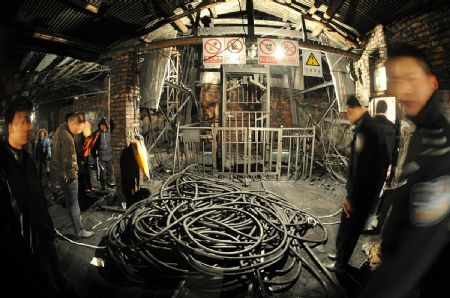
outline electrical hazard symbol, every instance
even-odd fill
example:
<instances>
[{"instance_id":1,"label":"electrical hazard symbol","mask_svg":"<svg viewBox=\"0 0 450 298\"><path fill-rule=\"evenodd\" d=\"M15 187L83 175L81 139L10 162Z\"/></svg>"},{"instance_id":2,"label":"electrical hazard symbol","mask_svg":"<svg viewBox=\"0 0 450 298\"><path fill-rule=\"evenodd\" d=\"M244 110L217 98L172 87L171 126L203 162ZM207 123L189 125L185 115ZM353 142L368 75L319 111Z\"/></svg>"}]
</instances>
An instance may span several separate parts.
<instances>
[{"instance_id":1,"label":"electrical hazard symbol","mask_svg":"<svg viewBox=\"0 0 450 298\"><path fill-rule=\"evenodd\" d=\"M302 57L303 72L304 76L322 77L323 76L322 72L321 57L321 52L317 51L303 50L302 53Z\"/></svg>"},{"instance_id":2,"label":"electrical hazard symbol","mask_svg":"<svg viewBox=\"0 0 450 298\"><path fill-rule=\"evenodd\" d=\"M306 65L313 66L320 66L320 65L315 56L314 57L314 53L311 52L308 59L307 60Z\"/></svg>"}]
</instances>

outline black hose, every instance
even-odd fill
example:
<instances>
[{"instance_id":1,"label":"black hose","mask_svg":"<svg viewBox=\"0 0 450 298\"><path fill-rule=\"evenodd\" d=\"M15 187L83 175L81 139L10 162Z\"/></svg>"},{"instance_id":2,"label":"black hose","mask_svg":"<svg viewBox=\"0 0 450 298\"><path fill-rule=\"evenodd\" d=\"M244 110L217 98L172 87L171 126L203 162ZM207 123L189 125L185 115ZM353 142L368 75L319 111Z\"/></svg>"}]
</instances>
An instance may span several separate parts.
<instances>
[{"instance_id":1,"label":"black hose","mask_svg":"<svg viewBox=\"0 0 450 298\"><path fill-rule=\"evenodd\" d=\"M146 276L156 271L163 277L223 279L222 288L217 290L233 290L253 282L253 289L259 289L259 294L264 296L291 287L299 278L303 266L311 272L311 267L300 256L298 252L304 245L325 243L327 239L326 230L317 218L299 209L281 197L269 191L244 191L232 184L218 179L202 177L189 172L192 168L188 167L183 172L172 175L164 182L159 195L132 205L121 218L107 230L107 252L128 278L138 282L143 282ZM205 284L204 291L215 291ZM313 272L314 278L321 278ZM320 284L324 285L324 280L319 280Z\"/></svg>"}]
</instances>

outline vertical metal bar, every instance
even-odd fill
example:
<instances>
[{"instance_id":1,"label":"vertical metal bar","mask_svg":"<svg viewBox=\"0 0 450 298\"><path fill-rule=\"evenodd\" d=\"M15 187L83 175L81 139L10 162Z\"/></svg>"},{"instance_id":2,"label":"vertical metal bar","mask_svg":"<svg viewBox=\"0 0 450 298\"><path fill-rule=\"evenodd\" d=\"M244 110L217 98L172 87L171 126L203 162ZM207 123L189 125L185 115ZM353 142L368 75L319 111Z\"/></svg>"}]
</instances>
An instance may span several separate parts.
<instances>
[{"instance_id":1,"label":"vertical metal bar","mask_svg":"<svg viewBox=\"0 0 450 298\"><path fill-rule=\"evenodd\" d=\"M217 153L218 149L217 144L217 131L215 127L214 127L211 129L213 138L212 143L212 151L213 159L212 157L213 163L213 176L214 176L218 169L217 168Z\"/></svg>"},{"instance_id":2,"label":"vertical metal bar","mask_svg":"<svg viewBox=\"0 0 450 298\"><path fill-rule=\"evenodd\" d=\"M289 142L288 158L288 167L287 176L289 180L290 175L290 171L291 155L290 153L292 149L292 140L289 136L288 138Z\"/></svg>"},{"instance_id":3,"label":"vertical metal bar","mask_svg":"<svg viewBox=\"0 0 450 298\"><path fill-rule=\"evenodd\" d=\"M263 172L266 172L267 169L266 164L266 154L265 156L266 149L265 151L266 145L266 132L264 129L263 133L262 146L262 154L263 168Z\"/></svg>"},{"instance_id":4,"label":"vertical metal bar","mask_svg":"<svg viewBox=\"0 0 450 298\"><path fill-rule=\"evenodd\" d=\"M229 143L229 173L231 173L231 165L232 159L231 161L232 153L231 149L232 147L232 143L231 134L230 132L232 131L229 131L229 138L230 136L229 140L226 141Z\"/></svg>"},{"instance_id":5,"label":"vertical metal bar","mask_svg":"<svg viewBox=\"0 0 450 298\"><path fill-rule=\"evenodd\" d=\"M276 174L278 174L278 180L280 180L281 176L281 158L282 142L282 138L281 133L282 135L282 131L281 129L277 129L277 141L278 139L277 146L277 161Z\"/></svg>"},{"instance_id":6,"label":"vertical metal bar","mask_svg":"<svg viewBox=\"0 0 450 298\"><path fill-rule=\"evenodd\" d=\"M295 162L295 182L298 178L298 162L299 148L299 144L300 136L296 136L296 145Z\"/></svg>"},{"instance_id":7,"label":"vertical metal bar","mask_svg":"<svg viewBox=\"0 0 450 298\"><path fill-rule=\"evenodd\" d=\"M224 173L225 169L226 155L226 141L224 137L224 130L220 130L221 134L222 150L222 173Z\"/></svg>"},{"instance_id":8,"label":"vertical metal bar","mask_svg":"<svg viewBox=\"0 0 450 298\"><path fill-rule=\"evenodd\" d=\"M304 179L306 175L307 162L307 158L306 141L306 137L307 136L303 137L303 161L302 174L302 178Z\"/></svg>"},{"instance_id":9,"label":"vertical metal bar","mask_svg":"<svg viewBox=\"0 0 450 298\"><path fill-rule=\"evenodd\" d=\"M201 153L202 158L203 172L203 176L205 176L205 162L204 158L205 152L205 146L204 141L201 142L202 146L202 155Z\"/></svg>"},{"instance_id":10,"label":"vertical metal bar","mask_svg":"<svg viewBox=\"0 0 450 298\"><path fill-rule=\"evenodd\" d=\"M273 161L272 159L273 155L273 131L268 132L270 133L270 153L269 151L270 155L269 157L270 161L270 170L272 173Z\"/></svg>"},{"instance_id":11,"label":"vertical metal bar","mask_svg":"<svg viewBox=\"0 0 450 298\"><path fill-rule=\"evenodd\" d=\"M235 170L236 174L238 172L239 164L239 133L237 129L236 127L236 129L235 142L236 146L235 155Z\"/></svg>"},{"instance_id":12,"label":"vertical metal bar","mask_svg":"<svg viewBox=\"0 0 450 298\"><path fill-rule=\"evenodd\" d=\"M173 165L173 169L172 174L175 174L175 170L176 166L177 157L179 154L178 150L179 142L179 125L177 125L176 143L175 147L175 151Z\"/></svg>"},{"instance_id":13,"label":"vertical metal bar","mask_svg":"<svg viewBox=\"0 0 450 298\"><path fill-rule=\"evenodd\" d=\"M315 147L314 149L315 143L315 127L313 127L313 132L311 151L311 160L309 172L309 177L311 180L312 176L312 172L314 157L314 151Z\"/></svg>"}]
</instances>

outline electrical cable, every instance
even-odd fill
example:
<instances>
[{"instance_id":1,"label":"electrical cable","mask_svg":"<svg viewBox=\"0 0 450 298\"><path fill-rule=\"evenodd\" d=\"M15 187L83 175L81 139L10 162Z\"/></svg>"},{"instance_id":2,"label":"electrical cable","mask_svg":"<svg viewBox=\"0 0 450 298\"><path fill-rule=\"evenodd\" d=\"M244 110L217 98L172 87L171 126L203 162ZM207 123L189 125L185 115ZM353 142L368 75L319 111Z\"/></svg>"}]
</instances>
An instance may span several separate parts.
<instances>
[{"instance_id":1,"label":"electrical cable","mask_svg":"<svg viewBox=\"0 0 450 298\"><path fill-rule=\"evenodd\" d=\"M133 204L106 232L107 253L129 279L141 283L156 270L159 276L169 278L187 278L199 281L198 289L205 292L230 291L251 285L261 294L280 291L293 286L300 276L301 269L305 268L316 278L320 278L299 258L303 244L317 245L327 242L327 231L317 217L299 209L276 194L266 190L242 190L237 186L222 180L193 174L189 171L198 165L188 166L183 172L172 175L163 183L160 192L145 200ZM214 288L211 284L217 284L216 280L222 280L220 289ZM215 282L202 282L205 278Z\"/></svg>"},{"instance_id":2,"label":"electrical cable","mask_svg":"<svg viewBox=\"0 0 450 298\"><path fill-rule=\"evenodd\" d=\"M95 249L105 249L108 247L106 246L97 246L84 243L74 241L63 235L60 231L55 228L54 229L57 235L61 237L69 242L73 244L75 244L79 246L82 246Z\"/></svg>"}]
</instances>

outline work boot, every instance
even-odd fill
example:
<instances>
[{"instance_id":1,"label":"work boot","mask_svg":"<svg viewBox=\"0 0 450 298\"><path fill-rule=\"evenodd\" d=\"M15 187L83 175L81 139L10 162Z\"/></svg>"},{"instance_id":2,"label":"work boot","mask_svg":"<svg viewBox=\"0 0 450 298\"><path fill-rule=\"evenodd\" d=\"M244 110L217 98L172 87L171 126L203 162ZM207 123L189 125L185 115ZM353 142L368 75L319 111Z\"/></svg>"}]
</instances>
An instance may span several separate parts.
<instances>
[{"instance_id":1,"label":"work boot","mask_svg":"<svg viewBox=\"0 0 450 298\"><path fill-rule=\"evenodd\" d=\"M344 273L346 270L344 266L339 264L335 262L333 262L324 266L331 272L340 273Z\"/></svg>"},{"instance_id":2,"label":"work boot","mask_svg":"<svg viewBox=\"0 0 450 298\"><path fill-rule=\"evenodd\" d=\"M93 231L81 230L78 236L76 237L79 239L88 238L92 237L95 233Z\"/></svg>"}]
</instances>

